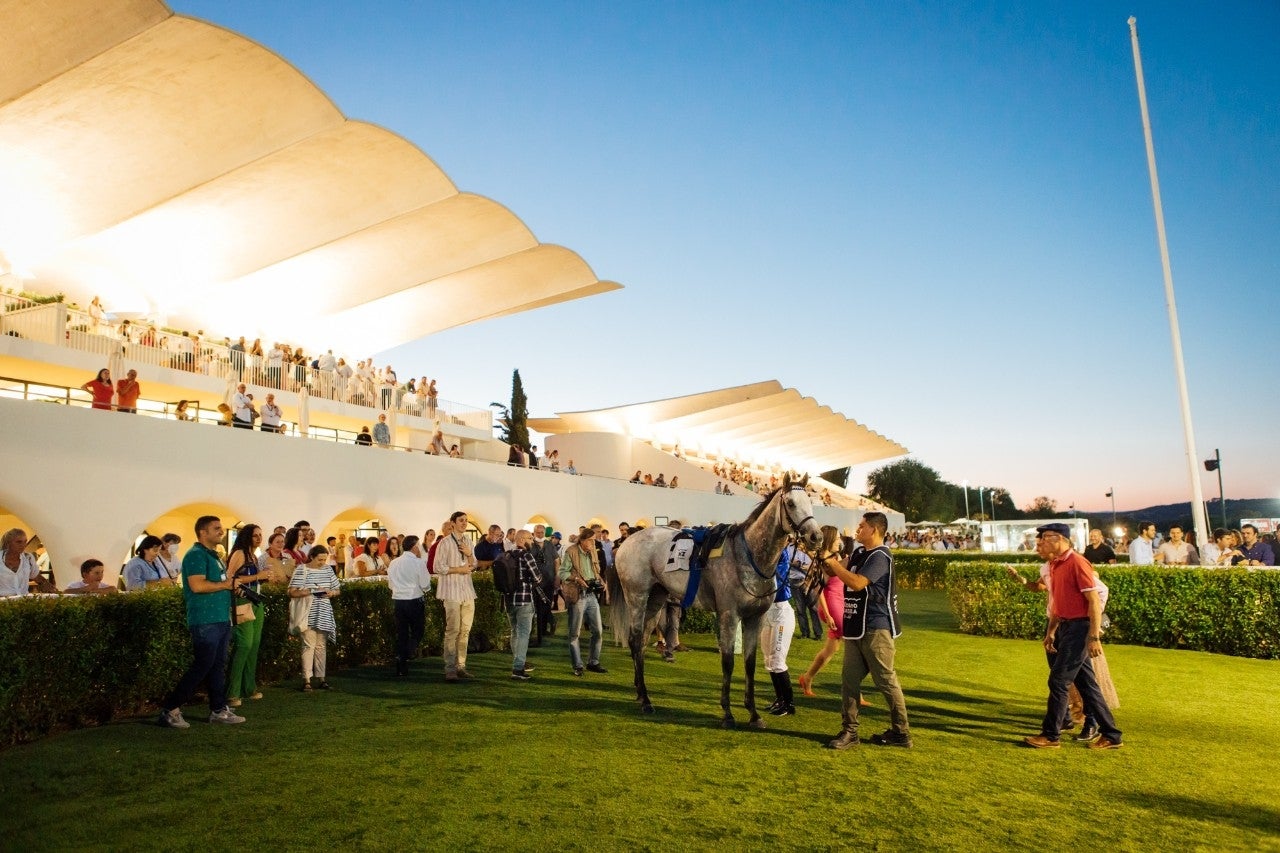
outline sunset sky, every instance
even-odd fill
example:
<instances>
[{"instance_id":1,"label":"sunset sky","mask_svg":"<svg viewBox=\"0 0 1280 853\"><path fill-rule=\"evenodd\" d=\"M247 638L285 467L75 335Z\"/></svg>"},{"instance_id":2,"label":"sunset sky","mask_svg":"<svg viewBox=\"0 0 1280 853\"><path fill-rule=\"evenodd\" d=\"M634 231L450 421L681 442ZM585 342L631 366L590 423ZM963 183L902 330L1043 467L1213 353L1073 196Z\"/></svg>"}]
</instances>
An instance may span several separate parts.
<instances>
[{"instance_id":1,"label":"sunset sky","mask_svg":"<svg viewBox=\"0 0 1280 853\"><path fill-rule=\"evenodd\" d=\"M1127 18L1138 17L1199 458L1222 451L1228 498L1280 497L1280 359L1274 306L1280 282L1280 3L732 3L239 2L184 0L172 8L250 36L298 66L349 116L385 126L418 144L463 190L491 197L517 214L541 241L569 246L622 291L439 334L377 356L401 373L439 377L442 397L479 406L508 397L511 370L519 367L534 416L663 398L774 378L900 442L949 480L1007 487L1021 506L1042 493L1085 510L1110 507L1103 494L1114 485L1120 509L1189 499L1190 492ZM1217 480L1204 474L1205 497L1217 497Z\"/></svg>"}]
</instances>

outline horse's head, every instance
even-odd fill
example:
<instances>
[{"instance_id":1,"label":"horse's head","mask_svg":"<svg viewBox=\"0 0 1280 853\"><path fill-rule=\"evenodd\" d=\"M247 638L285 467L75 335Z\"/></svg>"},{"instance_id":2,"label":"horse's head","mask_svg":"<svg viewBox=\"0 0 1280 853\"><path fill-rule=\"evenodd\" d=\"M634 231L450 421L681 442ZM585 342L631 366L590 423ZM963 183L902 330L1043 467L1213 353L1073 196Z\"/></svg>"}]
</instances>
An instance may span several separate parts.
<instances>
[{"instance_id":1,"label":"horse's head","mask_svg":"<svg viewBox=\"0 0 1280 853\"><path fill-rule=\"evenodd\" d=\"M808 475L798 481L793 481L787 473L779 491L787 531L792 533L812 551L817 549L822 541L821 526L813 516L813 508L811 499L806 490Z\"/></svg>"}]
</instances>

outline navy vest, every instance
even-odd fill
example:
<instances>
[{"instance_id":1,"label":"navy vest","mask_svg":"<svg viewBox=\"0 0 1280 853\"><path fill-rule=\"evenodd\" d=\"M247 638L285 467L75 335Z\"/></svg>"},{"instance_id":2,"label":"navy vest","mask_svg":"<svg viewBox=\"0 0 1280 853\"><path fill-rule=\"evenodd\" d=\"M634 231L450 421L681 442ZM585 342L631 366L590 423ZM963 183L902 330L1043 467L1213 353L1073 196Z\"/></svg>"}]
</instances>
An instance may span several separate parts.
<instances>
[{"instance_id":1,"label":"navy vest","mask_svg":"<svg viewBox=\"0 0 1280 853\"><path fill-rule=\"evenodd\" d=\"M897 638L901 632L897 614L897 597L893 569L892 555L887 547L880 546L869 551L860 547L851 555L848 566L849 571L856 574L873 554L882 553L889 564L887 577L877 580L860 590L854 590L846 586L844 596L843 639L861 639L866 635L868 612L873 606L879 611L887 612L892 637Z\"/></svg>"}]
</instances>

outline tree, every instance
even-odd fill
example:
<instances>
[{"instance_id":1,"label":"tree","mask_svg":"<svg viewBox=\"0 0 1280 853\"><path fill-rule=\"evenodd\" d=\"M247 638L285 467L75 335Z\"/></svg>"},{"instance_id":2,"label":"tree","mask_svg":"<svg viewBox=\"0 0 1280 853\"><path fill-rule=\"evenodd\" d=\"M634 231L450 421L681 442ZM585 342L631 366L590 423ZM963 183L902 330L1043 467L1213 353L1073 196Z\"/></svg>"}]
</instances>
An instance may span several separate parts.
<instances>
[{"instance_id":1,"label":"tree","mask_svg":"<svg viewBox=\"0 0 1280 853\"><path fill-rule=\"evenodd\" d=\"M1057 505L1056 501L1046 496L1038 496L1024 509L1027 515L1034 518L1049 518L1058 515Z\"/></svg>"},{"instance_id":2,"label":"tree","mask_svg":"<svg viewBox=\"0 0 1280 853\"><path fill-rule=\"evenodd\" d=\"M915 460L904 459L873 471L867 478L869 496L879 502L899 510L910 520L923 520L937 516L945 515L953 510L953 485L942 481L937 471Z\"/></svg>"},{"instance_id":3,"label":"tree","mask_svg":"<svg viewBox=\"0 0 1280 853\"><path fill-rule=\"evenodd\" d=\"M530 443L527 423L528 415L527 398L524 392L519 372L516 368L513 372L510 406L505 406L495 402L490 403L491 407L501 409L501 415L496 422L502 428L501 439L509 445L517 445L528 450Z\"/></svg>"}]
</instances>

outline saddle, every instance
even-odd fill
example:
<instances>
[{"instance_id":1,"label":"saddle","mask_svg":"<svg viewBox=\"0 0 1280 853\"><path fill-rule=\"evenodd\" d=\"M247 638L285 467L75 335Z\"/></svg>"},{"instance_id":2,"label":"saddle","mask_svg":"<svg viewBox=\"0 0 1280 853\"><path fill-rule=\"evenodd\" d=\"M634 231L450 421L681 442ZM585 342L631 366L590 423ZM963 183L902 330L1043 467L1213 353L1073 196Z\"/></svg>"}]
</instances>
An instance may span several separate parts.
<instances>
[{"instance_id":1,"label":"saddle","mask_svg":"<svg viewBox=\"0 0 1280 853\"><path fill-rule=\"evenodd\" d=\"M681 606L688 609L696 598L700 584L702 572L710 560L722 554L731 525L720 524L713 527L684 528L673 538L665 571L688 571L690 575Z\"/></svg>"}]
</instances>

